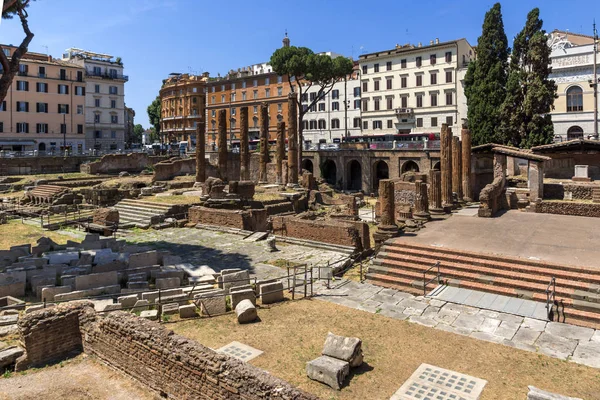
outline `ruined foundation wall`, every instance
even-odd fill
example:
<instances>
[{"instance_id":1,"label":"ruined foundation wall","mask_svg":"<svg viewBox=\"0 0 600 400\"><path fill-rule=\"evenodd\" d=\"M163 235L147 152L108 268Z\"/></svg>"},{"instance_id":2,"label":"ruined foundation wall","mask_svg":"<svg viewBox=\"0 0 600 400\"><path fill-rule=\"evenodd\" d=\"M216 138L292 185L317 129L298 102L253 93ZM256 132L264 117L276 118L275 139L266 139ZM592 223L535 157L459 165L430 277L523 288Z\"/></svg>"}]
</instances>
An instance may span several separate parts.
<instances>
[{"instance_id":1,"label":"ruined foundation wall","mask_svg":"<svg viewBox=\"0 0 600 400\"><path fill-rule=\"evenodd\" d=\"M370 239L368 225L363 222L351 222L311 220L297 219L299 218L291 217L272 217L273 234L301 239L352 247L361 250L370 248Z\"/></svg>"},{"instance_id":2,"label":"ruined foundation wall","mask_svg":"<svg viewBox=\"0 0 600 400\"><path fill-rule=\"evenodd\" d=\"M118 173L123 171L132 172L139 172L167 158L166 156L150 156L145 153L132 153L128 154L109 154L103 156L97 161L81 165L80 172L91 174L109 174Z\"/></svg>"},{"instance_id":3,"label":"ruined foundation wall","mask_svg":"<svg viewBox=\"0 0 600 400\"><path fill-rule=\"evenodd\" d=\"M216 209L199 206L189 207L188 215L190 223L211 225L216 226L228 227L252 231L267 231L267 211L263 209L241 210Z\"/></svg>"},{"instance_id":4,"label":"ruined foundation wall","mask_svg":"<svg viewBox=\"0 0 600 400\"><path fill-rule=\"evenodd\" d=\"M592 217L600 218L600 204L588 203L580 203L568 201L543 201L536 204L532 204L532 210L538 213L542 213L564 215Z\"/></svg>"},{"instance_id":5,"label":"ruined foundation wall","mask_svg":"<svg viewBox=\"0 0 600 400\"><path fill-rule=\"evenodd\" d=\"M544 183L544 199L554 199L563 200L566 192L570 192L573 199L582 200L592 200L593 196L593 191L594 185L563 184L555 183Z\"/></svg>"}]
</instances>

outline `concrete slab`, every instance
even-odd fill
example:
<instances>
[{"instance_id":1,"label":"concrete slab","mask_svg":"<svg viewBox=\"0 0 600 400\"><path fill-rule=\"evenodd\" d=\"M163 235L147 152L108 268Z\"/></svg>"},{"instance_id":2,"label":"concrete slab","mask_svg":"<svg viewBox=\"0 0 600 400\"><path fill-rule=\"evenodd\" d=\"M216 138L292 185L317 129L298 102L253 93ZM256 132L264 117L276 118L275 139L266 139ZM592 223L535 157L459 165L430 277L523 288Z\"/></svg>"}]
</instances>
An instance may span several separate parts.
<instances>
[{"instance_id":1,"label":"concrete slab","mask_svg":"<svg viewBox=\"0 0 600 400\"><path fill-rule=\"evenodd\" d=\"M572 361L586 365L596 368L600 368L600 343L592 341L586 343L582 343L578 345L573 354Z\"/></svg>"},{"instance_id":2,"label":"concrete slab","mask_svg":"<svg viewBox=\"0 0 600 400\"><path fill-rule=\"evenodd\" d=\"M547 333L562 337L568 339L583 341L589 341L594 333L594 329L576 326L568 324L553 322L548 322L545 330Z\"/></svg>"},{"instance_id":3,"label":"concrete slab","mask_svg":"<svg viewBox=\"0 0 600 400\"><path fill-rule=\"evenodd\" d=\"M568 339L545 332L544 331L536 341L534 345L538 346L539 352L555 358L565 359L572 355L577 345L577 340Z\"/></svg>"}]
</instances>

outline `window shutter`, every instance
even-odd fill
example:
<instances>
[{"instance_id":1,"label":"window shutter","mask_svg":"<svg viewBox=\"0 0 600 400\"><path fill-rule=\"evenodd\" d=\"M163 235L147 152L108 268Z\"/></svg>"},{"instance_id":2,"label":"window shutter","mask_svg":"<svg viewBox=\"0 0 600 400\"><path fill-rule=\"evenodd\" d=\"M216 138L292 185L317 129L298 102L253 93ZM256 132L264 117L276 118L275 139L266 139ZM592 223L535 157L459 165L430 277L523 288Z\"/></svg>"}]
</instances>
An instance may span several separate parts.
<instances>
[{"instance_id":1,"label":"window shutter","mask_svg":"<svg viewBox=\"0 0 600 400\"><path fill-rule=\"evenodd\" d=\"M66 114L69 114L69 104L67 104L66 107Z\"/></svg>"},{"instance_id":2,"label":"window shutter","mask_svg":"<svg viewBox=\"0 0 600 400\"><path fill-rule=\"evenodd\" d=\"M25 111L28 112L29 112L29 102L25 102Z\"/></svg>"},{"instance_id":3,"label":"window shutter","mask_svg":"<svg viewBox=\"0 0 600 400\"><path fill-rule=\"evenodd\" d=\"M27 81L25 81L25 91L29 91L29 82Z\"/></svg>"},{"instance_id":4,"label":"window shutter","mask_svg":"<svg viewBox=\"0 0 600 400\"><path fill-rule=\"evenodd\" d=\"M25 123L25 133L29 133L29 123Z\"/></svg>"}]
</instances>

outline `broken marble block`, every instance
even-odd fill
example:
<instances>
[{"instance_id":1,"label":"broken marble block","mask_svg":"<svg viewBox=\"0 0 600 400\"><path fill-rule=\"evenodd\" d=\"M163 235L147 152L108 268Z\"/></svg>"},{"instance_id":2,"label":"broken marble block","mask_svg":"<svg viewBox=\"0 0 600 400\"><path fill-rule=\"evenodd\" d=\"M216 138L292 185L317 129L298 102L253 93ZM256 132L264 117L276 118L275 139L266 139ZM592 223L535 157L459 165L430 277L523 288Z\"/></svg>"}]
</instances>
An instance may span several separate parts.
<instances>
[{"instance_id":1,"label":"broken marble block","mask_svg":"<svg viewBox=\"0 0 600 400\"><path fill-rule=\"evenodd\" d=\"M350 367L349 363L338 359L326 356L322 356L311 361L306 364L306 371L309 378L325 384L336 390L340 390L345 380L349 373Z\"/></svg>"},{"instance_id":2,"label":"broken marble block","mask_svg":"<svg viewBox=\"0 0 600 400\"><path fill-rule=\"evenodd\" d=\"M339 336L329 332L326 339L322 353L323 355L339 359L348 362L351 367L356 367L361 365L363 361L362 342L359 338Z\"/></svg>"},{"instance_id":3,"label":"broken marble block","mask_svg":"<svg viewBox=\"0 0 600 400\"><path fill-rule=\"evenodd\" d=\"M238 323L242 324L252 322L258 318L256 308L250 300L244 299L235 307L235 311L237 316Z\"/></svg>"}]
</instances>

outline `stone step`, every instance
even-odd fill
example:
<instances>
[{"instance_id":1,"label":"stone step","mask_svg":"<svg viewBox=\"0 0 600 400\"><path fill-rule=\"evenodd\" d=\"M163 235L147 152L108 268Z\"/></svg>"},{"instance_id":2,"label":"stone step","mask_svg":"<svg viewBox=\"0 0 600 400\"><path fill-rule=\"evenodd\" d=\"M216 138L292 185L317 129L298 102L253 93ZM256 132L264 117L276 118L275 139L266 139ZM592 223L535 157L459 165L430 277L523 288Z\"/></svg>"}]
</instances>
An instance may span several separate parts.
<instances>
[{"instance_id":1,"label":"stone step","mask_svg":"<svg viewBox=\"0 0 600 400\"><path fill-rule=\"evenodd\" d=\"M122 200L118 203L117 204L134 206L143 208L152 209L165 210L165 211L172 207L172 205L166 205L164 204L147 201L140 200L124 199L126 200Z\"/></svg>"},{"instance_id":2,"label":"stone step","mask_svg":"<svg viewBox=\"0 0 600 400\"><path fill-rule=\"evenodd\" d=\"M126 213L132 213L151 216L158 215L162 215L166 213L158 210L147 209L129 206L127 205L117 205L113 208L116 208L121 214L121 212Z\"/></svg>"}]
</instances>

